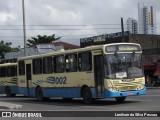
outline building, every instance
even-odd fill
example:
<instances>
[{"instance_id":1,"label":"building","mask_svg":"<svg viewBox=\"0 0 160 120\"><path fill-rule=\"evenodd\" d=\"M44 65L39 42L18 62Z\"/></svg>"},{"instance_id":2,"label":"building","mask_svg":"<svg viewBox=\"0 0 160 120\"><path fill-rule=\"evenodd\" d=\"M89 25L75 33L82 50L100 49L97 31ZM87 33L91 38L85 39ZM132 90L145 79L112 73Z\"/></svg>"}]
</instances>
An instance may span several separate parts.
<instances>
[{"instance_id":1,"label":"building","mask_svg":"<svg viewBox=\"0 0 160 120\"><path fill-rule=\"evenodd\" d=\"M139 30L139 34L156 34L156 19L155 8L154 10L153 6L148 6L141 3L138 3L138 14Z\"/></svg>"},{"instance_id":2,"label":"building","mask_svg":"<svg viewBox=\"0 0 160 120\"><path fill-rule=\"evenodd\" d=\"M79 48L79 46L71 44L65 42L59 41L60 42L56 42L45 44L39 44L34 47L30 48L27 48L26 50L27 56L37 55L42 54L49 53L62 50L66 50L75 49ZM24 49L20 49L20 51L10 52L5 53L4 55L4 59L0 61L2 62L0 63L12 62L16 62L17 60L17 58L22 57L24 57Z\"/></svg>"},{"instance_id":3,"label":"building","mask_svg":"<svg viewBox=\"0 0 160 120\"><path fill-rule=\"evenodd\" d=\"M95 45L106 44L113 43L126 42L133 43L137 43L141 45L142 51L143 52L142 57L144 69L145 76L151 80L150 83L151 86L160 86L158 83L159 83L158 78L160 78L160 35L144 34L132 34L128 31L125 31L124 34L123 38L121 32L117 33L106 34L97 36L89 37L80 39L80 45L81 47L85 47Z\"/></svg>"},{"instance_id":4,"label":"building","mask_svg":"<svg viewBox=\"0 0 160 120\"><path fill-rule=\"evenodd\" d=\"M127 21L127 31L130 31L130 33L135 34L139 33L138 32L138 21L134 19L130 18L128 18Z\"/></svg>"},{"instance_id":5,"label":"building","mask_svg":"<svg viewBox=\"0 0 160 120\"><path fill-rule=\"evenodd\" d=\"M55 46L63 46L65 51L66 50L67 50L81 48L79 46L68 43L62 41L58 41L58 42L49 43Z\"/></svg>"}]
</instances>

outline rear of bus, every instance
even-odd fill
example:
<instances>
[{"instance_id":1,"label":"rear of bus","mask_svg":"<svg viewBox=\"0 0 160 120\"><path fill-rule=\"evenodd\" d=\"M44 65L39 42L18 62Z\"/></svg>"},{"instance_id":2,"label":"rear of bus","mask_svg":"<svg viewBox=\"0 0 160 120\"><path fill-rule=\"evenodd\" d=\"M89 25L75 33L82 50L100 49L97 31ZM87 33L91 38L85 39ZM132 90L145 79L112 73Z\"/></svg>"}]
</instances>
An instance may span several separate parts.
<instances>
[{"instance_id":1,"label":"rear of bus","mask_svg":"<svg viewBox=\"0 0 160 120\"><path fill-rule=\"evenodd\" d=\"M20 92L19 91L19 90L17 82L18 82L17 73L17 63L6 63L4 64L0 64L0 94L5 94L9 97L13 97Z\"/></svg>"}]
</instances>

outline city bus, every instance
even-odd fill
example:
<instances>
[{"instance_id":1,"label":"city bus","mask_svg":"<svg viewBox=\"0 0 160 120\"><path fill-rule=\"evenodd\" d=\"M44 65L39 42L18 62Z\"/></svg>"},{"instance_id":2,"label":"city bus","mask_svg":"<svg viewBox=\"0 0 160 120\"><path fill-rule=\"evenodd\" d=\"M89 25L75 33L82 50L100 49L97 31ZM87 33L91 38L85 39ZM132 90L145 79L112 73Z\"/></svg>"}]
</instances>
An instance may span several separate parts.
<instances>
[{"instance_id":1,"label":"city bus","mask_svg":"<svg viewBox=\"0 0 160 120\"><path fill-rule=\"evenodd\" d=\"M19 93L18 86L17 70L17 63L3 63L5 64L0 64L0 94L5 94L9 97L13 97L17 94Z\"/></svg>"},{"instance_id":2,"label":"city bus","mask_svg":"<svg viewBox=\"0 0 160 120\"><path fill-rule=\"evenodd\" d=\"M51 98L62 98L66 100L71 100L74 98L83 98L84 103L88 104L92 103L95 99L99 99L114 98L119 102L123 102L127 96L132 96L145 95L146 91L144 75L142 64L142 52L141 48L139 44L131 43L115 43L109 44L92 46L71 50L63 50L51 53L31 56L23 57L18 59L18 84L20 93L26 96L30 96L37 97L38 101L42 101Z\"/></svg>"}]
</instances>

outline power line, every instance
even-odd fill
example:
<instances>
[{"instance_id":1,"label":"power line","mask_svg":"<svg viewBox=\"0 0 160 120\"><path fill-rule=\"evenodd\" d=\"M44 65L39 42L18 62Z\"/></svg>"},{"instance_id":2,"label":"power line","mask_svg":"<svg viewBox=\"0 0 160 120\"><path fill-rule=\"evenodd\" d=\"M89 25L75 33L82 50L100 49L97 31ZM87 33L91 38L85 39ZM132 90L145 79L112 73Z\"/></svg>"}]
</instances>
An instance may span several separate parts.
<instances>
[{"instance_id":1,"label":"power line","mask_svg":"<svg viewBox=\"0 0 160 120\"><path fill-rule=\"evenodd\" d=\"M83 34L85 35L82 34L80 35L61 35L63 36L59 35L61 36L55 36L58 37L66 37L79 36L95 36L95 34ZM23 38L23 36L0 36L0 38ZM38 37L36 36L25 36L28 37Z\"/></svg>"},{"instance_id":2,"label":"power line","mask_svg":"<svg viewBox=\"0 0 160 120\"><path fill-rule=\"evenodd\" d=\"M95 30L106 29L122 29L120 28L94 28L90 29L92 28L88 29L73 29L69 28L71 29L25 29L28 30L93 30L97 29ZM22 29L5 29L1 28L0 30L24 30Z\"/></svg>"},{"instance_id":3,"label":"power line","mask_svg":"<svg viewBox=\"0 0 160 120\"><path fill-rule=\"evenodd\" d=\"M121 25L119 24L80 24L82 25L78 24L69 24L67 25L68 24L64 25L66 24L59 25L61 24L55 25L57 24L49 24L51 25L48 24L44 25L46 24L42 25L25 25L28 26L100 26L105 25L103 26L108 25ZM0 25L1 26L14 26L12 27L17 26L24 26L22 25Z\"/></svg>"},{"instance_id":4,"label":"power line","mask_svg":"<svg viewBox=\"0 0 160 120\"><path fill-rule=\"evenodd\" d=\"M59 25L53 24L46 24L40 25L36 25L32 24L34 25L25 25L28 26L100 26L104 25L102 26L111 25L122 25L120 24L57 24ZM15 27L20 26L24 26L22 25L0 25L1 26L3 27L8 26ZM160 24L160 23L155 23L157 24L153 24L156 25ZM126 24L125 24L123 25L128 25ZM140 25L140 24L139 23L139 25ZM149 24L148 23L148 25L149 25Z\"/></svg>"}]
</instances>

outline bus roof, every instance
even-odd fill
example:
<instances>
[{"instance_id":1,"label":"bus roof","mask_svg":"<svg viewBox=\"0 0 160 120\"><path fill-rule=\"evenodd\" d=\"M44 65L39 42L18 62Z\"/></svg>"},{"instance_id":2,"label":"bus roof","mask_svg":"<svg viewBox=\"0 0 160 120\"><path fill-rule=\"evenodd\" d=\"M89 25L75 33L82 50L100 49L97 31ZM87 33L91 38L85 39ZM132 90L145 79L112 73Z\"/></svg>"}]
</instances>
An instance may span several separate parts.
<instances>
[{"instance_id":1,"label":"bus roof","mask_svg":"<svg viewBox=\"0 0 160 120\"><path fill-rule=\"evenodd\" d=\"M45 57L52 55L68 54L72 53L76 52L74 53L79 52L90 51L91 50L102 49L106 46L117 45L124 45L122 44L129 45L136 45L141 46L139 44L135 43L112 43L110 44L96 45L84 47L84 48L73 49L69 50L61 50L54 52L50 53L42 54L37 55L29 56L18 58L18 60L28 59L32 58Z\"/></svg>"},{"instance_id":2,"label":"bus roof","mask_svg":"<svg viewBox=\"0 0 160 120\"><path fill-rule=\"evenodd\" d=\"M17 65L17 63L3 63L5 64L0 64L0 67L11 66Z\"/></svg>"}]
</instances>

